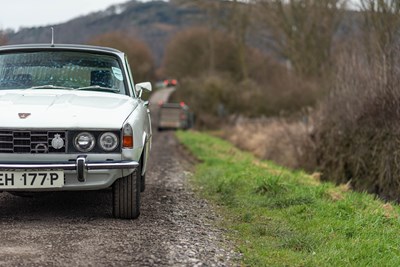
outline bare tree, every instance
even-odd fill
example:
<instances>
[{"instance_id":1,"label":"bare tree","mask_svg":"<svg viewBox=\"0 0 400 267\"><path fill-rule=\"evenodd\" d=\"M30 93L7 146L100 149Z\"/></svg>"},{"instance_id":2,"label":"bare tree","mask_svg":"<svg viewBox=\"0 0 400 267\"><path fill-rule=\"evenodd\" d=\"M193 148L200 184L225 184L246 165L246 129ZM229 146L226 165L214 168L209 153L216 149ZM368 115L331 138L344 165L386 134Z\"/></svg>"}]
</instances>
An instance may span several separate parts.
<instances>
[{"instance_id":1,"label":"bare tree","mask_svg":"<svg viewBox=\"0 0 400 267\"><path fill-rule=\"evenodd\" d=\"M3 45L7 44L8 41L7 40L6 34L0 30L0 46Z\"/></svg>"},{"instance_id":2,"label":"bare tree","mask_svg":"<svg viewBox=\"0 0 400 267\"><path fill-rule=\"evenodd\" d=\"M251 26L251 17L253 9L253 5L248 1L231 0L231 3L227 4L229 11L227 15L227 19L225 22L225 26L233 37L236 43L236 47L239 64L241 72L241 78L245 80L248 79L248 66L246 58L247 50L247 43L246 41L249 29Z\"/></svg>"},{"instance_id":3,"label":"bare tree","mask_svg":"<svg viewBox=\"0 0 400 267\"><path fill-rule=\"evenodd\" d=\"M125 52L131 65L134 76L135 81L139 82L144 81L153 80L155 73L154 60L150 50L144 42L143 42L128 36L125 34L117 32L113 32L109 33L106 33L95 37L90 40L89 44L111 47L118 49Z\"/></svg>"},{"instance_id":4,"label":"bare tree","mask_svg":"<svg viewBox=\"0 0 400 267\"><path fill-rule=\"evenodd\" d=\"M232 77L236 77L240 76L240 70L234 55L236 51L236 45L234 39L229 35L220 31L211 32L208 28L202 27L192 27L178 33L172 38L165 50L164 67L166 74L175 77L179 78L196 77L207 74L210 75L209 69L210 63L208 38L212 35L214 46L214 52L215 56L213 60L214 67L213 74L221 73L228 74Z\"/></svg>"},{"instance_id":5,"label":"bare tree","mask_svg":"<svg viewBox=\"0 0 400 267\"><path fill-rule=\"evenodd\" d=\"M246 57L247 49L246 39L251 22L251 9L250 0L233 0L229 1L223 0L172 0L173 3L184 5L195 6L205 11L207 19L207 27L212 34L208 35L209 50L208 54L210 58L209 63L209 72L211 73L215 72L216 57L215 52L215 36L223 29L231 35L235 41L236 47L233 57L237 59L237 63L241 70L240 76L235 78L239 80L244 80L248 78L248 69Z\"/></svg>"},{"instance_id":6,"label":"bare tree","mask_svg":"<svg viewBox=\"0 0 400 267\"><path fill-rule=\"evenodd\" d=\"M400 27L400 0L361 0L361 7L364 17L364 34L366 38L364 43L368 52L369 58L378 56L383 62L385 66L390 67L394 64L393 59L395 58L394 53L397 52L396 45L398 43L399 39L398 35Z\"/></svg>"},{"instance_id":7,"label":"bare tree","mask_svg":"<svg viewBox=\"0 0 400 267\"><path fill-rule=\"evenodd\" d=\"M331 65L331 54L335 34L339 26L342 10L346 4L346 0L255 0L261 13L261 17L267 24L275 44L275 48L282 56L288 60L296 72L304 76L318 77L328 72Z\"/></svg>"},{"instance_id":8,"label":"bare tree","mask_svg":"<svg viewBox=\"0 0 400 267\"><path fill-rule=\"evenodd\" d=\"M198 7L206 12L207 19L206 23L209 30L211 34L207 37L208 43L208 50L209 64L208 69L209 67L209 73L211 74L215 72L215 42L214 38L215 36L214 32L215 32L219 23L219 13L221 9L221 1L217 0L172 0L170 2L178 5L189 6L194 6Z\"/></svg>"}]
</instances>

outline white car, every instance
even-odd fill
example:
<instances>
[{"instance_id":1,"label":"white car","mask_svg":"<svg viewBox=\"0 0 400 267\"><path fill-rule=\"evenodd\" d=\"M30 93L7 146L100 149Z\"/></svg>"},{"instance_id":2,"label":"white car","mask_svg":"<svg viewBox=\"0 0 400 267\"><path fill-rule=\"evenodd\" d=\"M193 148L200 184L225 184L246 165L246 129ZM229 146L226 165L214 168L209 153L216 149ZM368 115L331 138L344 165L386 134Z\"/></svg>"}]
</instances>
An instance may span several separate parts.
<instances>
[{"instance_id":1,"label":"white car","mask_svg":"<svg viewBox=\"0 0 400 267\"><path fill-rule=\"evenodd\" d=\"M0 191L6 191L16 194L23 194L27 192L100 190L112 187L113 195L113 215L117 218L137 218L140 213L140 193L144 191L146 168L151 145L152 132L148 102L141 99L142 90L152 91L150 82L134 84L133 77L124 53L114 49L94 46L41 44L42 45L17 45L0 47Z\"/></svg>"}]
</instances>

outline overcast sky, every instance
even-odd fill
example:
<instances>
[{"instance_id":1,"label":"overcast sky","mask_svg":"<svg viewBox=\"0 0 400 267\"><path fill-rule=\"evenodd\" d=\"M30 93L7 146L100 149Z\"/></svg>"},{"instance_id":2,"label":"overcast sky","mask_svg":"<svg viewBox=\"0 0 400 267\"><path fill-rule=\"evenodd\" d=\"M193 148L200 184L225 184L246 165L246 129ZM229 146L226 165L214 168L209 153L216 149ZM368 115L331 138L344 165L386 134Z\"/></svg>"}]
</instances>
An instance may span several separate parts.
<instances>
[{"instance_id":1,"label":"overcast sky","mask_svg":"<svg viewBox=\"0 0 400 267\"><path fill-rule=\"evenodd\" d=\"M2 0L8 4L1 4L0 13L0 29L6 29L10 28L16 30L21 27L44 26L50 24L55 24L67 21L78 16L87 14L96 11L104 10L106 8L112 5L127 2L127 0L6 0L8 1Z\"/></svg>"}]
</instances>

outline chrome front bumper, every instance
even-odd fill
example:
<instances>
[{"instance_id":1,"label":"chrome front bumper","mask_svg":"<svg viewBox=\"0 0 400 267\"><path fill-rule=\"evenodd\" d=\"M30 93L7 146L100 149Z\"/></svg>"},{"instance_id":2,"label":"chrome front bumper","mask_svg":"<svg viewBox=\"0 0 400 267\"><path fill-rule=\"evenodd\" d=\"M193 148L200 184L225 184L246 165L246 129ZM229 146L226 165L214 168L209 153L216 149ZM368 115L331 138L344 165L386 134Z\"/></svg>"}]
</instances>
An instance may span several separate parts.
<instances>
[{"instance_id":1,"label":"chrome front bumper","mask_svg":"<svg viewBox=\"0 0 400 267\"><path fill-rule=\"evenodd\" d=\"M139 165L139 163L135 161L116 161L94 162L86 162L86 156L80 156L76 158L75 162L71 161L67 162L53 163L27 162L21 163L0 163L0 170L76 170L77 174L78 181L85 182L86 174L88 170L126 169L136 169Z\"/></svg>"}]
</instances>

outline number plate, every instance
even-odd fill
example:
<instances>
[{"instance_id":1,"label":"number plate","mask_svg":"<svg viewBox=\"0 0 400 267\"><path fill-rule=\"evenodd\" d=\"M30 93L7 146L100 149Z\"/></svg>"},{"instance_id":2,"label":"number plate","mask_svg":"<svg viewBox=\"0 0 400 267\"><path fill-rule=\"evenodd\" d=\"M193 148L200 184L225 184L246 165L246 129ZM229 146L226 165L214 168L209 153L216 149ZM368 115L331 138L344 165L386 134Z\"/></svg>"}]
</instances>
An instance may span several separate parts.
<instances>
[{"instance_id":1,"label":"number plate","mask_svg":"<svg viewBox=\"0 0 400 267\"><path fill-rule=\"evenodd\" d=\"M55 171L12 171L0 172L0 189L27 189L50 188L61 188L64 184L64 172L57 170Z\"/></svg>"}]
</instances>

